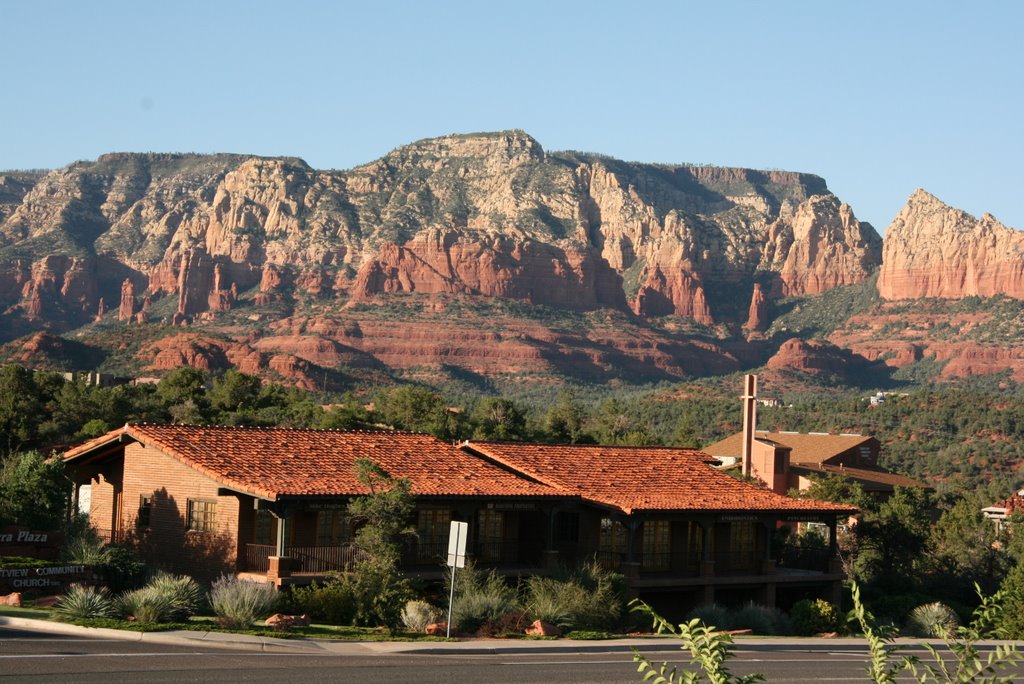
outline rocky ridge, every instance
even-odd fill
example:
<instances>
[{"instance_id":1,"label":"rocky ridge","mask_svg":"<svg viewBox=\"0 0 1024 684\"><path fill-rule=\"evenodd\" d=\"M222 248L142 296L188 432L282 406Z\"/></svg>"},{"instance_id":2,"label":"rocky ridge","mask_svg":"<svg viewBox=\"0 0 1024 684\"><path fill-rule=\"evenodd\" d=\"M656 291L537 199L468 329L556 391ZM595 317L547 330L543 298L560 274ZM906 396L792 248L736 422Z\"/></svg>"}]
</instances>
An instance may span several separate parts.
<instances>
[{"instance_id":1,"label":"rocky ridge","mask_svg":"<svg viewBox=\"0 0 1024 684\"><path fill-rule=\"evenodd\" d=\"M791 301L859 286L881 267L877 290L886 299L1004 295L1022 297L1020 236L987 215L978 221L918 190L889 228L884 242L814 175L777 171L629 163L593 154L548 151L521 130L430 139L400 147L377 161L346 171L317 171L298 159L238 155L110 154L48 173L0 173L0 342L36 332L145 327L151 340L131 352L147 373L187 363L212 370L234 365L248 372L276 375L310 388L345 379L334 369L376 373L395 368L410 373L450 366L483 376L511 373L566 375L598 382L614 378L677 378L730 371L763 364L833 375L839 366L877 369L940 359L947 375L982 373L1022 354L981 352L969 343L940 349L898 336L887 350L866 313L870 336L842 326L824 342L791 341L772 321ZM489 303L482 318L464 313L481 303L506 301L549 313L506 316ZM49 338L13 356L48 353L56 359L58 343Z\"/></svg>"}]
</instances>

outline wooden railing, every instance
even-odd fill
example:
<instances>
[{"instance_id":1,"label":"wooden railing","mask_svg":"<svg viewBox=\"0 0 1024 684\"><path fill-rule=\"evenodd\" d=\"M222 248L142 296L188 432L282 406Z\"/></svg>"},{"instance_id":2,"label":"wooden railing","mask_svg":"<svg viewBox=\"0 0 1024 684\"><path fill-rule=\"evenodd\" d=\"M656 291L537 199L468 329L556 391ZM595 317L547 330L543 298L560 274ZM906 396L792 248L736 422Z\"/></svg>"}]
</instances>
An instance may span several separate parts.
<instances>
[{"instance_id":1,"label":"wooden railing","mask_svg":"<svg viewBox=\"0 0 1024 684\"><path fill-rule=\"evenodd\" d=\"M341 545L337 546L285 546L285 554L293 560L292 570L296 572L311 573L341 572L350 569L359 558L361 552L353 545ZM269 568L268 558L276 554L277 549L275 545L245 544L245 569L250 572L267 572Z\"/></svg>"}]
</instances>

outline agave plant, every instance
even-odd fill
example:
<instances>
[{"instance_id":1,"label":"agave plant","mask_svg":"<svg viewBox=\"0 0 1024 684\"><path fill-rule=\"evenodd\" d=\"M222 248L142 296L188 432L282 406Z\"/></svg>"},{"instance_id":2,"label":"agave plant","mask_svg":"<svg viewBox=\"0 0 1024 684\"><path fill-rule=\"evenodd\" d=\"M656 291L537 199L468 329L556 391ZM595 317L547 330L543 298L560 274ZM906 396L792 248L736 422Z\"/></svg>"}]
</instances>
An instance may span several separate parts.
<instances>
[{"instance_id":1,"label":"agave plant","mask_svg":"<svg viewBox=\"0 0 1024 684\"><path fill-rule=\"evenodd\" d=\"M74 619L111 617L115 611L107 589L77 584L72 584L62 596L54 604L53 609L59 616Z\"/></svg>"}]
</instances>

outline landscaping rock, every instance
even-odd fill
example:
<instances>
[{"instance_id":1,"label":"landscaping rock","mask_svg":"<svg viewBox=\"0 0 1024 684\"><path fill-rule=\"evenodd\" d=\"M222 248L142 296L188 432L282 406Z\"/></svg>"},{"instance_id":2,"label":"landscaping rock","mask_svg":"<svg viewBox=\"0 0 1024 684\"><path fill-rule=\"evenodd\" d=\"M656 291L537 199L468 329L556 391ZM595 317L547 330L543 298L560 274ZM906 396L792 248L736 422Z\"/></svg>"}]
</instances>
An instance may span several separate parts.
<instances>
[{"instance_id":1,"label":"landscaping rock","mask_svg":"<svg viewBox=\"0 0 1024 684\"><path fill-rule=\"evenodd\" d=\"M279 630L286 630L295 627L309 626L310 622L308 615L288 615L279 613L273 615L265 621L266 625Z\"/></svg>"},{"instance_id":2,"label":"landscaping rock","mask_svg":"<svg viewBox=\"0 0 1024 684\"><path fill-rule=\"evenodd\" d=\"M537 636L556 637L561 636L562 630L558 627L537 619L525 630L525 634Z\"/></svg>"},{"instance_id":3,"label":"landscaping rock","mask_svg":"<svg viewBox=\"0 0 1024 684\"><path fill-rule=\"evenodd\" d=\"M0 605L15 607L22 607L22 594L19 592L15 592L0 597Z\"/></svg>"},{"instance_id":4,"label":"landscaping rock","mask_svg":"<svg viewBox=\"0 0 1024 684\"><path fill-rule=\"evenodd\" d=\"M448 626L446 622L436 622L426 626L424 630L425 634L433 636L443 636L447 634Z\"/></svg>"}]
</instances>

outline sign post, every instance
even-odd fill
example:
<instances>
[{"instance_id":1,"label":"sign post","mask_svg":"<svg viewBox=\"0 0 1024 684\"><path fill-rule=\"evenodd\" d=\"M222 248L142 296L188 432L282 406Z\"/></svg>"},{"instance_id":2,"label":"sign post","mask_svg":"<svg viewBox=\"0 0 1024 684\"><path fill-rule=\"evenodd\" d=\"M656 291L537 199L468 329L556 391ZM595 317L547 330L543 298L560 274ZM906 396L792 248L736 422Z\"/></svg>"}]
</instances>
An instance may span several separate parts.
<instances>
[{"instance_id":1,"label":"sign post","mask_svg":"<svg viewBox=\"0 0 1024 684\"><path fill-rule=\"evenodd\" d=\"M456 573L456 568L465 568L466 551L468 532L468 522L451 521L447 559L447 564L451 569L451 583L446 638L450 637Z\"/></svg>"}]
</instances>

